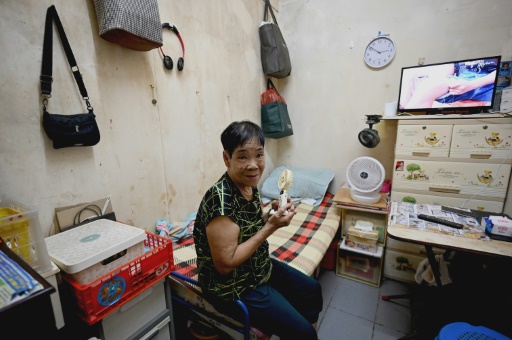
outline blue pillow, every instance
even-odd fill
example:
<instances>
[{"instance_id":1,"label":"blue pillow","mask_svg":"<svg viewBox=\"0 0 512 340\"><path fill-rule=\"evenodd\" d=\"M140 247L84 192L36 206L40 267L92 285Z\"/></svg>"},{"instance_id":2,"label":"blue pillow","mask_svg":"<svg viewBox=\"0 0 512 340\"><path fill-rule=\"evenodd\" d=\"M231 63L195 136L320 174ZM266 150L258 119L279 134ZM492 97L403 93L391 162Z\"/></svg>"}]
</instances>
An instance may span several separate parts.
<instances>
[{"instance_id":1,"label":"blue pillow","mask_svg":"<svg viewBox=\"0 0 512 340\"><path fill-rule=\"evenodd\" d=\"M268 178L265 181L261 189L261 198L278 199L280 194L280 190L277 185L279 177L284 169L288 169L292 171L294 176L292 184L288 191L288 195L294 200L309 198L316 200L314 206L319 205L323 199L330 183L333 180L335 173L332 171L324 169L312 169L298 168L286 166L280 166L272 171Z\"/></svg>"}]
</instances>

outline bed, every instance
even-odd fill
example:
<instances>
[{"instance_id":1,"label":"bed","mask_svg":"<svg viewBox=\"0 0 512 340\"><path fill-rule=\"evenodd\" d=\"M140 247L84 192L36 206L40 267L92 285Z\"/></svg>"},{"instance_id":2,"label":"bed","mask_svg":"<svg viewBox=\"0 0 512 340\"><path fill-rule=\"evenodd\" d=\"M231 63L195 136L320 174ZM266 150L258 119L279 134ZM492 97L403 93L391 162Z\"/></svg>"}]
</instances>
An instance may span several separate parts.
<instances>
[{"instance_id":1,"label":"bed","mask_svg":"<svg viewBox=\"0 0 512 340\"><path fill-rule=\"evenodd\" d=\"M290 168L294 173L294 182L288 193L296 205L296 214L288 227L281 228L268 238L270 255L274 258L287 264L310 276L314 276L331 244L336 236L340 221L340 210L333 201L333 194L327 192L327 188L334 175L331 171L319 169L310 169ZM247 313L241 305L244 317L238 319L221 314L207 301L202 298L200 288L196 285L198 276L197 271L195 246L192 236L178 241L173 241L173 254L175 266L175 270L171 275L172 298L191 311L202 321L213 325L233 338L256 339L265 339L266 335L249 326ZM279 167L274 170L263 184L261 191L263 202L267 202L279 196L279 191L275 189L278 177L284 167ZM270 204L264 208L264 213L270 209Z\"/></svg>"},{"instance_id":2,"label":"bed","mask_svg":"<svg viewBox=\"0 0 512 340\"><path fill-rule=\"evenodd\" d=\"M296 214L288 227L281 228L268 238L270 252L272 257L286 263L310 276L314 274L335 236L339 225L340 217L339 208L332 202L333 194L326 193L320 205L316 206L300 203L296 207ZM192 236L173 243L173 253L175 265L175 271L192 279L197 280L196 255L194 242Z\"/></svg>"}]
</instances>

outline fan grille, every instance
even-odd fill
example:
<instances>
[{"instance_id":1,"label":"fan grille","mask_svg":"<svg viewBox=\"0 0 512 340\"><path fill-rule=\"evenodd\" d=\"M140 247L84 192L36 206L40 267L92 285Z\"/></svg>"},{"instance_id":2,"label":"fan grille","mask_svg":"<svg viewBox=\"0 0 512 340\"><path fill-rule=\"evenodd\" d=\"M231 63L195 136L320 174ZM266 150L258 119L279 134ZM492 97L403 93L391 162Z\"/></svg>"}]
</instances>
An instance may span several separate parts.
<instances>
[{"instance_id":1,"label":"fan grille","mask_svg":"<svg viewBox=\"0 0 512 340\"><path fill-rule=\"evenodd\" d=\"M375 159L370 157L359 157L351 162L348 167L346 174L347 180L351 187L362 192L371 192L380 189L384 180L385 171L381 163Z\"/></svg>"}]
</instances>

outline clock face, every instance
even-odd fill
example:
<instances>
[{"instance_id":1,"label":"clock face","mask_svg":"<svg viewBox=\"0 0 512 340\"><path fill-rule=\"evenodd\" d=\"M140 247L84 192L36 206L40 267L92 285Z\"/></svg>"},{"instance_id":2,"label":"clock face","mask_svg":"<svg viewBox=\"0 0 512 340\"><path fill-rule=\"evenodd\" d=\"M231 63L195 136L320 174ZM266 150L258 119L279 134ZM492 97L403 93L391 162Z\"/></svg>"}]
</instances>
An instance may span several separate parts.
<instances>
[{"instance_id":1,"label":"clock face","mask_svg":"<svg viewBox=\"0 0 512 340\"><path fill-rule=\"evenodd\" d=\"M390 63L394 57L396 52L394 44L392 40L386 37L379 37L372 40L368 45L365 50L364 59L368 66L374 68L378 68L383 67Z\"/></svg>"}]
</instances>

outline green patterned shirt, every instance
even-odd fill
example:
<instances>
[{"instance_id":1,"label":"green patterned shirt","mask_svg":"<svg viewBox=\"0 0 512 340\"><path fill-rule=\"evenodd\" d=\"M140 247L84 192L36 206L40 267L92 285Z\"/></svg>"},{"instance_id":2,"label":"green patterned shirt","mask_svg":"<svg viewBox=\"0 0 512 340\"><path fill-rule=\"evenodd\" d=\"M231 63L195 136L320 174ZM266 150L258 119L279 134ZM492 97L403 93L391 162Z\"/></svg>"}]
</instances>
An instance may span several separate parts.
<instances>
[{"instance_id":1,"label":"green patterned shirt","mask_svg":"<svg viewBox=\"0 0 512 340\"><path fill-rule=\"evenodd\" d=\"M265 282L269 277L271 265L267 241L265 240L251 257L227 275L221 275L215 269L206 233L206 227L216 216L229 216L240 228L238 244L243 243L257 233L264 224L263 219L260 196L257 188L253 188L254 198L248 202L242 195L237 187L226 172L206 193L198 209L193 233L197 256L197 263L199 274L199 284L204 292L218 297L224 300L238 300L246 290L256 287L260 283Z\"/></svg>"}]
</instances>

